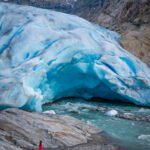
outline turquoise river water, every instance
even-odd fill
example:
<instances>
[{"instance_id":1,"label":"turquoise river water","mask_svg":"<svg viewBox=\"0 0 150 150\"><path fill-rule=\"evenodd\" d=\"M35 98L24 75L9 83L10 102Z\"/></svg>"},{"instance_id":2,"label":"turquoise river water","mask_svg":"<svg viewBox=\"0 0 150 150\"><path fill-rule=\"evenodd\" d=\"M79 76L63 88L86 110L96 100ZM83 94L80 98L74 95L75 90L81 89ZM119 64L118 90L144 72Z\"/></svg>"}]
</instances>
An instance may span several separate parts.
<instances>
[{"instance_id":1,"label":"turquoise river water","mask_svg":"<svg viewBox=\"0 0 150 150\"><path fill-rule=\"evenodd\" d=\"M120 111L124 113L129 113L140 116L146 116L150 115L150 109L146 108L138 107L134 105L121 103L114 103L108 102L108 103L100 101L85 101L81 99L68 99L66 100L62 100L57 102L53 104L44 106L44 110L53 110L58 114L66 114L72 116L85 122L89 124L92 124L102 129L112 137L118 141L119 141L119 144L127 149L132 150L149 150L150 148L150 122L141 121L129 120L116 117L108 116L105 112L95 111L92 109L98 107L102 107L112 109L114 109L120 112Z\"/></svg>"}]
</instances>

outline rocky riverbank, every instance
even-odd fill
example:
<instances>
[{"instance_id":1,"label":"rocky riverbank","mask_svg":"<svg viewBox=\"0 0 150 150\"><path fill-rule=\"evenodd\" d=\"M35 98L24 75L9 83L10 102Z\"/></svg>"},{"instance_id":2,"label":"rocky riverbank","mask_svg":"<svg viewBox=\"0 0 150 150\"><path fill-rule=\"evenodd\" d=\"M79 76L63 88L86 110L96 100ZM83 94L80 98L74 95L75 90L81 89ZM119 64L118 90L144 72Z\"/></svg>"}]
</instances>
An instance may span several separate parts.
<instances>
[{"instance_id":1,"label":"rocky riverbank","mask_svg":"<svg viewBox=\"0 0 150 150\"><path fill-rule=\"evenodd\" d=\"M90 149L90 150L94 149L99 150L103 149L104 150L116 150L121 149L113 143L110 139L106 138L106 135L101 131L93 126L84 123L72 117L65 115L60 116L58 115L54 115L39 113L32 113L17 109L7 109L0 112L0 144L1 150L22 150L37 149L40 139L43 143L43 146L47 149L67 149L67 147L74 150L77 150L81 148L86 150Z\"/></svg>"}]
</instances>

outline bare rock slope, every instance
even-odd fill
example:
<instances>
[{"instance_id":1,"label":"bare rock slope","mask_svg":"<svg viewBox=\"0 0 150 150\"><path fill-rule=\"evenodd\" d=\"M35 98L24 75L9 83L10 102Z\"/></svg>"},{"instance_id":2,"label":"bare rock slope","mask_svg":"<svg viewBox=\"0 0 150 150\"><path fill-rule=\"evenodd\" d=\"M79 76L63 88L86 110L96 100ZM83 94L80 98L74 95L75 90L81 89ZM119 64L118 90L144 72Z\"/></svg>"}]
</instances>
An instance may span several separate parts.
<instances>
[{"instance_id":1,"label":"bare rock slope","mask_svg":"<svg viewBox=\"0 0 150 150\"><path fill-rule=\"evenodd\" d=\"M92 145L94 149L95 150L116 150L120 149L105 138L100 130L90 125L88 125L74 118L69 116L63 115L62 116L39 113L32 113L17 109L7 109L0 112L0 144L1 150L23 150L38 149L38 145L40 140L42 140L44 148L49 150L51 149L55 149L59 150L64 149L68 149L65 147L70 147L70 150L72 149L77 150L85 146L92 150Z\"/></svg>"}]
</instances>

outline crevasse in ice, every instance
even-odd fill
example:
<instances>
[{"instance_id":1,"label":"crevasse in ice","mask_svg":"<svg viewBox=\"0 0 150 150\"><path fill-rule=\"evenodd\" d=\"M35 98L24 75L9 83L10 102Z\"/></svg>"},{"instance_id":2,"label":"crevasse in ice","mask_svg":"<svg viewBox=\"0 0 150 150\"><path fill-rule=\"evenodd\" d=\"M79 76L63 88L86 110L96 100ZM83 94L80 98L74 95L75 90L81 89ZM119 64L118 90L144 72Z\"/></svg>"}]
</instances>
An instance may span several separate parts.
<instances>
[{"instance_id":1,"label":"crevasse in ice","mask_svg":"<svg viewBox=\"0 0 150 150\"><path fill-rule=\"evenodd\" d=\"M93 24L76 16L64 14L58 12L25 6L20 6L0 3L0 107L17 107L34 111L41 111L41 105L45 103L50 102L63 97L81 97L87 100L96 97L113 100L119 100L131 102L140 105L150 106L150 71L148 67L138 59L121 47L119 43L120 36L115 32L110 31L102 27Z\"/></svg>"}]
</instances>

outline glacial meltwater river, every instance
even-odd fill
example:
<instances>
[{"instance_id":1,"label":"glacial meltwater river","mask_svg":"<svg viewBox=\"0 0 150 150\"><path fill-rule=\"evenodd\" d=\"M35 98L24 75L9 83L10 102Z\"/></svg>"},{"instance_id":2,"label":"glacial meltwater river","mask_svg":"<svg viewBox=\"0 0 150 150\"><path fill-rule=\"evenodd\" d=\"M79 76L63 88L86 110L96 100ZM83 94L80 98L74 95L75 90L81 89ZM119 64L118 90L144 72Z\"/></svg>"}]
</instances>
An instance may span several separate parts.
<instances>
[{"instance_id":1,"label":"glacial meltwater river","mask_svg":"<svg viewBox=\"0 0 150 150\"><path fill-rule=\"evenodd\" d=\"M150 115L150 110L149 108L137 107L138 106L122 103L109 103L97 101L85 101L81 99L68 99L66 100L62 100L50 105L43 106L44 110L53 110L58 114L66 114L74 117L86 122L86 123L95 125L97 127L102 129L117 141L118 141L119 145L125 147L125 149L132 150L149 150L150 148L150 122L148 121L136 121L136 119L130 120L117 117L113 117L106 115L106 112L102 111L97 111L98 108L104 108L104 110L110 109L108 110L114 109L118 111L119 112L127 114L132 114L136 116L143 116L143 119L146 115L149 119Z\"/></svg>"}]
</instances>

